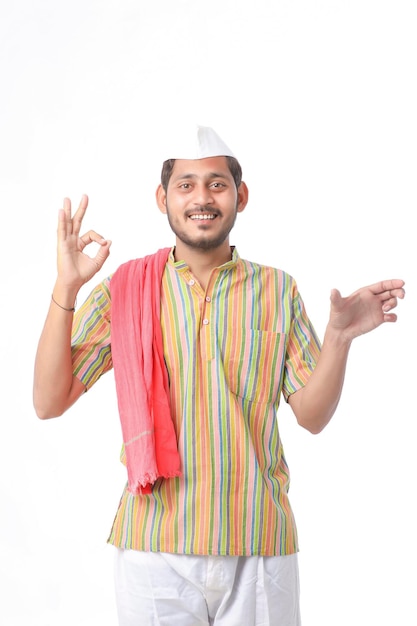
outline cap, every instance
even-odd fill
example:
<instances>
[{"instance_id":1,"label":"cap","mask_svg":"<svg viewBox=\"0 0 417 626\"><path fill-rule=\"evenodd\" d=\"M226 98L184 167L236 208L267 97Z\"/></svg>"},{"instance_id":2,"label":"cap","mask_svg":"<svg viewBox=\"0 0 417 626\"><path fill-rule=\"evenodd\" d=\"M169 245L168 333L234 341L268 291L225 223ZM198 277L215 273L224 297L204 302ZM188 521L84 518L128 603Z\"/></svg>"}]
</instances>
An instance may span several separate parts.
<instances>
[{"instance_id":1,"label":"cap","mask_svg":"<svg viewBox=\"0 0 417 626\"><path fill-rule=\"evenodd\" d=\"M207 126L196 125L191 127L182 126L174 130L165 145L164 152L165 156L162 161L170 159L180 159L191 160L200 159L218 156L228 156L235 157L232 151L213 129Z\"/></svg>"}]
</instances>

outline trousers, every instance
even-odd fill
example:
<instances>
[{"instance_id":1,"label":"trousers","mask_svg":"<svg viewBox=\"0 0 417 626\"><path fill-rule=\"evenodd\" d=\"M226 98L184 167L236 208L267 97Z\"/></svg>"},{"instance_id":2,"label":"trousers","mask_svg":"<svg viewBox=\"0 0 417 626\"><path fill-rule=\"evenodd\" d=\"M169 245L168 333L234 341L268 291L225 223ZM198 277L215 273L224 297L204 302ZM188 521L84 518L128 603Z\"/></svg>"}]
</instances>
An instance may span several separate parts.
<instances>
[{"instance_id":1,"label":"trousers","mask_svg":"<svg viewBox=\"0 0 417 626\"><path fill-rule=\"evenodd\" d=\"M115 587L119 626L301 626L299 602L299 579L297 554L282 556L201 556L143 552L116 548L115 563Z\"/></svg>"}]
</instances>

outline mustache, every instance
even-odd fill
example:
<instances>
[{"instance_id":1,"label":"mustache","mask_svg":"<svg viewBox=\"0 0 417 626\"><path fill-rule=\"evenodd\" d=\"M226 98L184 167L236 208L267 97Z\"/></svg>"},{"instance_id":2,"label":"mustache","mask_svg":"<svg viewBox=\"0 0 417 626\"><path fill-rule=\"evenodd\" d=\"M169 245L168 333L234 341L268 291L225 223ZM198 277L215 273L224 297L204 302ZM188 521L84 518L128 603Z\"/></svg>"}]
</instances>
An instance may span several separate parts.
<instances>
[{"instance_id":1,"label":"mustache","mask_svg":"<svg viewBox=\"0 0 417 626\"><path fill-rule=\"evenodd\" d=\"M186 215L188 216L192 215L196 213L202 213L216 215L220 215L221 217L221 211L211 206L203 205L197 205L194 209L186 211Z\"/></svg>"}]
</instances>

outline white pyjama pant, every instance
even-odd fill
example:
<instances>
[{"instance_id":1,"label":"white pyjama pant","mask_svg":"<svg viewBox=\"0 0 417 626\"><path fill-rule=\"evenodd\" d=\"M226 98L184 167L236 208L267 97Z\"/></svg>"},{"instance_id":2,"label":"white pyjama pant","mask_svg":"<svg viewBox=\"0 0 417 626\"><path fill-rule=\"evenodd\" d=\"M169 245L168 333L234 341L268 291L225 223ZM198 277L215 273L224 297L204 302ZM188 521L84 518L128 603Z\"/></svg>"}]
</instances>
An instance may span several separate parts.
<instances>
[{"instance_id":1,"label":"white pyjama pant","mask_svg":"<svg viewBox=\"0 0 417 626\"><path fill-rule=\"evenodd\" d=\"M201 556L155 553L116 549L115 566L116 599L120 626L301 626L299 606L299 582L297 554L270 557L254 556L245 557L221 556Z\"/></svg>"}]
</instances>

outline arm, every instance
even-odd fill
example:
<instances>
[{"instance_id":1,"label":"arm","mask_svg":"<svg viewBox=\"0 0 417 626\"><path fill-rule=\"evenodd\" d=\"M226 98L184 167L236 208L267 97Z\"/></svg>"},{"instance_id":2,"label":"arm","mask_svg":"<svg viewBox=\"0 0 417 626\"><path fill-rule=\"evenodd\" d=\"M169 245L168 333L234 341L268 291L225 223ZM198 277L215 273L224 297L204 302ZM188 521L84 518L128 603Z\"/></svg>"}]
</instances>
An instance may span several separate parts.
<instances>
[{"instance_id":1,"label":"arm","mask_svg":"<svg viewBox=\"0 0 417 626\"><path fill-rule=\"evenodd\" d=\"M87 196L83 196L74 217L71 217L71 204L69 199L64 199L64 207L59 211L57 263L57 277L53 290L53 296L39 342L35 360L33 396L35 410L39 418L44 419L61 415L80 397L84 390L83 384L72 375L71 336L73 316L73 309L79 289L99 271L109 255L110 241L104 239L94 231L90 231L83 236L79 235L88 202ZM101 246L93 259L84 253L84 248L93 241Z\"/></svg>"},{"instance_id":2,"label":"arm","mask_svg":"<svg viewBox=\"0 0 417 626\"><path fill-rule=\"evenodd\" d=\"M404 281L396 279L381 282L360 289L346 298L342 298L340 292L334 289L331 293L331 311L323 342L322 350L316 367L305 386L290 396L288 400L299 424L314 434L318 433L327 425L337 408L342 390L349 351L353 339L376 328L385 322L396 322L397 316L391 310L396 307L398 300L404 298Z\"/></svg>"}]
</instances>

